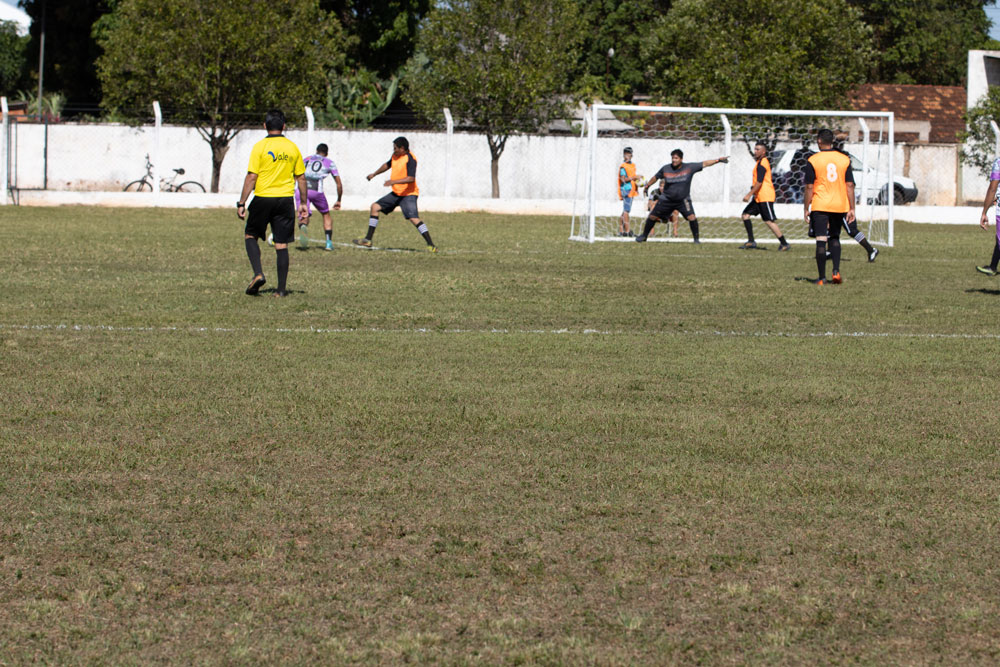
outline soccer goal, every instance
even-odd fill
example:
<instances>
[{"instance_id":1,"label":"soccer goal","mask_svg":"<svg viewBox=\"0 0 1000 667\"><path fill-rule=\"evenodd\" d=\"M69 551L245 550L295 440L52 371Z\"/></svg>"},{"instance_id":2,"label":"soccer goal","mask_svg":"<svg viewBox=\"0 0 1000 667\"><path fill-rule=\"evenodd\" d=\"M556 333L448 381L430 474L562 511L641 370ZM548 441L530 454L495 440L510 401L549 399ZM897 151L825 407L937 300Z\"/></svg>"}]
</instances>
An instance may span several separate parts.
<instances>
[{"instance_id":1,"label":"soccer goal","mask_svg":"<svg viewBox=\"0 0 1000 667\"><path fill-rule=\"evenodd\" d=\"M701 162L729 155L729 162L711 166L694 175L691 185L691 202L699 220L701 241L728 242L747 240L741 217L756 162L752 152L757 141L766 145L776 196L775 209L780 229L789 242L808 242L808 227L803 214L804 169L808 156L817 151L816 134L823 127L834 131L837 148L849 154L856 190L858 227L875 245L892 246L894 241L894 206L908 202L915 194L907 179L894 176L895 142L892 112L870 112L722 109L594 104L590 107L581 133L570 239L582 241L632 241L620 233L622 203L618 195L618 175L625 147L631 148L637 175L642 176L630 215L632 229L638 234L647 215L648 201L641 188L664 164L670 163L672 149L682 149L684 162ZM691 241L689 224L681 218L674 236L673 225L666 221L659 223L650 241ZM759 217L754 218L754 230L758 242L774 239Z\"/></svg>"}]
</instances>

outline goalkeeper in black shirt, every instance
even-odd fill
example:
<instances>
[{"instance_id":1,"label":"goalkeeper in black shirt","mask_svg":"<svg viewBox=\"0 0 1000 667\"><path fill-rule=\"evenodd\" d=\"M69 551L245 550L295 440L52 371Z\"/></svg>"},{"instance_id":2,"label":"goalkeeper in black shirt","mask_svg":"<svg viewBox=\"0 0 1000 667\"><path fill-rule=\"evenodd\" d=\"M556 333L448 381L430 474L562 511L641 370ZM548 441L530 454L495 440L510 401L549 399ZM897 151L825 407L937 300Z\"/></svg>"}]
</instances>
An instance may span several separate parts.
<instances>
[{"instance_id":1,"label":"goalkeeper in black shirt","mask_svg":"<svg viewBox=\"0 0 1000 667\"><path fill-rule=\"evenodd\" d=\"M699 228L698 221L690 201L690 185L694 174L711 165L728 162L728 156L697 162L683 163L683 153L679 148L671 151L671 163L663 166L648 180L644 187L644 193L648 193L649 187L659 180L663 180L662 190L659 199L645 221L643 233L635 237L637 242L645 242L657 222L667 219L675 211L679 211L689 222L694 242L699 243Z\"/></svg>"}]
</instances>

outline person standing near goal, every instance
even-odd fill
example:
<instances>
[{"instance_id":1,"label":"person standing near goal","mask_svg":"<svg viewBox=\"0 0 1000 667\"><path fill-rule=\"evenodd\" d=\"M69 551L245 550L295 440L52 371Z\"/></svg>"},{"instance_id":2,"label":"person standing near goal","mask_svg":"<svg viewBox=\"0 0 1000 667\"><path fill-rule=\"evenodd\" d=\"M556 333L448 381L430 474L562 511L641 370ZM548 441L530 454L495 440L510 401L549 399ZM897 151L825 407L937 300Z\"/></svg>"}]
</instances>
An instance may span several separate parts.
<instances>
[{"instance_id":1,"label":"person standing near goal","mask_svg":"<svg viewBox=\"0 0 1000 667\"><path fill-rule=\"evenodd\" d=\"M776 217L774 209L776 194L773 184L771 167L767 155L767 147L761 142L756 142L754 149L754 156L756 160L752 175L752 185L750 190L743 198L743 202L749 202L741 214L749 240L740 247L750 249L757 247L754 237L751 217L759 215L779 240L779 251L788 251L790 247L776 223Z\"/></svg>"},{"instance_id":2,"label":"person standing near goal","mask_svg":"<svg viewBox=\"0 0 1000 667\"><path fill-rule=\"evenodd\" d=\"M619 237L630 237L634 235L630 227L630 214L633 202L638 190L638 177L636 173L636 167L632 160L633 151L629 146L623 149L623 160L618 170L618 195L622 203L622 212L620 217L619 232Z\"/></svg>"},{"instance_id":3,"label":"person standing near goal","mask_svg":"<svg viewBox=\"0 0 1000 667\"><path fill-rule=\"evenodd\" d=\"M337 199L333 206L333 210L340 210L343 191L342 181L335 163L328 156L328 146L324 143L320 143L316 148L316 153L305 158L306 180L308 190L307 211L312 204L322 216L326 241L325 250L333 251L332 236L332 221L330 213L331 208L324 192L323 181L329 175L335 180L337 191ZM300 237L303 247L307 247L308 239L302 227L308 224L308 217L300 225ZM308 216L312 216L310 209Z\"/></svg>"},{"instance_id":4,"label":"person standing near goal","mask_svg":"<svg viewBox=\"0 0 1000 667\"><path fill-rule=\"evenodd\" d=\"M834 135L830 129L821 129L816 137L819 151L808 158L804 175L804 207L805 217L816 238L816 260L819 276L813 283L819 285L826 283L827 240L833 269L830 283L841 284L842 280L839 270L841 255L840 230L842 226L848 226L855 221L855 187L849 155L833 149Z\"/></svg>"},{"instance_id":5,"label":"person standing near goal","mask_svg":"<svg viewBox=\"0 0 1000 667\"><path fill-rule=\"evenodd\" d=\"M307 216L307 187L304 175L305 169L301 154L296 145L282 135L285 125L285 118L282 111L272 108L265 116L266 137L257 142L252 149L241 195L237 203L237 215L241 220L246 219L244 234L246 251L255 275L246 289L246 294L255 296L266 282L262 269L258 240L265 237L267 226L271 225L276 252L278 284L274 296L287 297L286 282L289 266L288 245L294 238L295 209L293 195L297 184L302 201L298 210L300 220ZM255 196L247 208L246 201L252 191Z\"/></svg>"},{"instance_id":6,"label":"person standing near goal","mask_svg":"<svg viewBox=\"0 0 1000 667\"><path fill-rule=\"evenodd\" d=\"M401 135L393 141L393 152L389 160L366 177L369 182L377 175L390 169L390 178L384 182L384 186L391 187L392 191L371 205L368 231L364 239L354 239L352 243L364 247L372 248L372 241L381 213L387 214L399 206L404 217L411 222L424 239L430 252L437 252L426 225L418 216L417 199L419 192L416 181L417 159L409 150L408 140Z\"/></svg>"},{"instance_id":7,"label":"person standing near goal","mask_svg":"<svg viewBox=\"0 0 1000 667\"><path fill-rule=\"evenodd\" d=\"M996 227L996 235L990 265L976 266L978 272L991 276L996 276L1000 267L1000 196L998 196L998 185L1000 185L1000 156L993 162L989 178L990 182L987 191L979 224L985 230L989 230L989 207L997 205L994 223Z\"/></svg>"},{"instance_id":8,"label":"person standing near goal","mask_svg":"<svg viewBox=\"0 0 1000 667\"><path fill-rule=\"evenodd\" d=\"M694 174L706 167L721 163L728 162L728 156L697 162L683 163L683 152L679 149L674 149L671 153L671 163L663 166L648 180L644 187L644 194L648 193L649 187L658 181L663 180L662 192L659 199L645 221L643 233L634 239L638 242L645 242L657 222L668 219L672 212L678 211L688 220L692 234L694 243L700 243L699 234L699 224L690 199L690 187Z\"/></svg>"}]
</instances>

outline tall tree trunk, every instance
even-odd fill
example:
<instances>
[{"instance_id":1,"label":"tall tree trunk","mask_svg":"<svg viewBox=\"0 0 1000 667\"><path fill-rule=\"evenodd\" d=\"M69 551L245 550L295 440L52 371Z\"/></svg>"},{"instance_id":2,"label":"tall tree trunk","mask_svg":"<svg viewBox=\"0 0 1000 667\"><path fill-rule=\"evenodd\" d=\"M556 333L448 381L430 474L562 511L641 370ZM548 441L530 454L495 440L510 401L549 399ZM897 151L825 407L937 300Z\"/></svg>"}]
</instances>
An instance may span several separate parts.
<instances>
[{"instance_id":1,"label":"tall tree trunk","mask_svg":"<svg viewBox=\"0 0 1000 667\"><path fill-rule=\"evenodd\" d=\"M492 190L491 197L495 199L499 198L498 166L499 162L499 156L493 156L491 159L491 168Z\"/></svg>"},{"instance_id":2,"label":"tall tree trunk","mask_svg":"<svg viewBox=\"0 0 1000 667\"><path fill-rule=\"evenodd\" d=\"M219 193L219 186L221 167L229 147L229 140L223 137L216 136L210 140L210 144L212 151L212 174L210 191L213 193Z\"/></svg>"},{"instance_id":3,"label":"tall tree trunk","mask_svg":"<svg viewBox=\"0 0 1000 667\"><path fill-rule=\"evenodd\" d=\"M487 134L491 155L492 198L497 199L500 197L499 190L498 167L500 157L504 149L507 138L505 135L495 136L491 134Z\"/></svg>"}]
</instances>

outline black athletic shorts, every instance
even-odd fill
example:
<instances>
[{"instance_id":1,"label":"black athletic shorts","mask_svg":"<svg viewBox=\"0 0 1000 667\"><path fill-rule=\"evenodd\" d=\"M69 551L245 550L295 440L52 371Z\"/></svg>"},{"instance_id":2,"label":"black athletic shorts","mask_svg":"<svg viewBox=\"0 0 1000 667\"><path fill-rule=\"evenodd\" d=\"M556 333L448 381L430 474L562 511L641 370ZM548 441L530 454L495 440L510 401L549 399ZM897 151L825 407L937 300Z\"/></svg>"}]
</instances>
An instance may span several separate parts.
<instances>
[{"instance_id":1,"label":"black athletic shorts","mask_svg":"<svg viewBox=\"0 0 1000 667\"><path fill-rule=\"evenodd\" d=\"M274 243L289 243L294 241L294 231L295 209L293 197L263 197L255 196L250 202L247 208L247 220L245 228L245 234L261 239L265 238L268 224L270 224Z\"/></svg>"},{"instance_id":2,"label":"black athletic shorts","mask_svg":"<svg viewBox=\"0 0 1000 667\"><path fill-rule=\"evenodd\" d=\"M762 220L772 222L776 221L776 215L774 211L774 206L773 202L761 202L751 201L745 208L742 213L743 215L756 216L760 216Z\"/></svg>"},{"instance_id":3,"label":"black athletic shorts","mask_svg":"<svg viewBox=\"0 0 1000 667\"><path fill-rule=\"evenodd\" d=\"M839 239L841 227L845 225L845 213L839 213L814 211L810 213L810 237L817 237L822 236Z\"/></svg>"},{"instance_id":4,"label":"black athletic shorts","mask_svg":"<svg viewBox=\"0 0 1000 667\"><path fill-rule=\"evenodd\" d=\"M392 212L398 205L405 219L415 219L419 218L417 203L417 195L409 195L401 196L391 192L375 202L379 205L381 212L387 214Z\"/></svg>"},{"instance_id":5,"label":"black athletic shorts","mask_svg":"<svg viewBox=\"0 0 1000 667\"><path fill-rule=\"evenodd\" d=\"M662 220L668 220L673 211L679 211L683 217L688 218L695 215L690 198L686 198L680 201L659 199L650 213L651 216Z\"/></svg>"}]
</instances>

